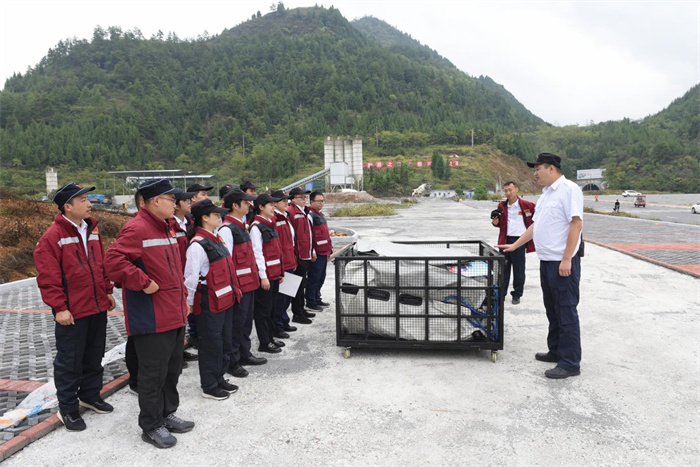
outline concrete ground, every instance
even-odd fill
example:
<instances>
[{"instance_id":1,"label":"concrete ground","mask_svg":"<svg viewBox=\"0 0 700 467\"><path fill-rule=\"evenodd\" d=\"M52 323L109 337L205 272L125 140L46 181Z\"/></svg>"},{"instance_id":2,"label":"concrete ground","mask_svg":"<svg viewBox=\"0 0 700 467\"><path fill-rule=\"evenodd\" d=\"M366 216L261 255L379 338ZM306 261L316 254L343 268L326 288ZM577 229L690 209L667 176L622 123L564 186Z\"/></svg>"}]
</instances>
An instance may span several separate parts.
<instances>
[{"instance_id":1,"label":"concrete ground","mask_svg":"<svg viewBox=\"0 0 700 467\"><path fill-rule=\"evenodd\" d=\"M281 355L271 357L268 366L252 367L250 377L235 381L242 389L226 401L217 402L201 398L196 364L184 371L180 382L181 406L177 414L198 423L191 433L179 435L176 448L161 451L140 441L137 400L123 389L109 398L116 411L109 415L85 414L88 431L72 434L60 428L11 457L3 465L337 465L692 465L698 465L700 424L700 319L700 282L695 278L595 245L588 245L582 268L580 313L583 351L582 375L562 381L547 380L542 373L552 365L534 361L535 352L544 351L547 325L541 301L536 256L528 255L526 292L519 306L506 303L504 348L497 363L491 363L488 352L366 350L354 349L349 360L335 344L335 317L332 307L293 335ZM468 205L438 200L424 202L391 218L331 220L331 226L352 228L362 236L389 239L482 239L495 243L497 230L488 225L489 204ZM330 267L323 298L334 301L334 275Z\"/></svg>"}]
</instances>

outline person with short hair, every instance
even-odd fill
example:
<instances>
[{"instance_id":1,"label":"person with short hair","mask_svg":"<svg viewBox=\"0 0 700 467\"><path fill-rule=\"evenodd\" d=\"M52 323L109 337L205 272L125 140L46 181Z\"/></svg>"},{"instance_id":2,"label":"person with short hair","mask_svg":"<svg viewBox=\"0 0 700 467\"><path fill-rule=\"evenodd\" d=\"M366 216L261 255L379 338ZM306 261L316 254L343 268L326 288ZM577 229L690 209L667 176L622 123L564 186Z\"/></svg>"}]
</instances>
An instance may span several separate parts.
<instances>
[{"instance_id":1,"label":"person with short hair","mask_svg":"<svg viewBox=\"0 0 700 467\"><path fill-rule=\"evenodd\" d=\"M219 189L219 199L222 206L223 206L223 202L225 195L234 187L230 184L223 184Z\"/></svg>"},{"instance_id":2,"label":"person with short hair","mask_svg":"<svg viewBox=\"0 0 700 467\"><path fill-rule=\"evenodd\" d=\"M243 192L251 196L256 197L257 195L257 187L252 181L248 180L241 183L240 188ZM255 212L254 203L250 201L250 206L249 211L246 217L247 224L250 226L253 222L255 217Z\"/></svg>"},{"instance_id":3,"label":"person with short hair","mask_svg":"<svg viewBox=\"0 0 700 467\"><path fill-rule=\"evenodd\" d=\"M192 204L193 204L206 199L209 199L208 192L213 189L213 186L204 186L198 183L195 183L187 188L186 192L194 193L192 200Z\"/></svg>"},{"instance_id":4,"label":"person with short hair","mask_svg":"<svg viewBox=\"0 0 700 467\"><path fill-rule=\"evenodd\" d=\"M96 219L90 217L92 206L86 195L95 187L84 187L70 182L57 190L54 199L60 213L56 215L54 222L40 238L34 252L34 259L38 274L37 282L43 302L50 307L56 323L55 332L56 356L54 360L54 379L59 407L57 415L68 431L82 431L87 427L79 412L81 406L102 414L112 412L114 408L99 396L103 386L103 367L101 363L105 351L106 337L107 311L115 309L115 301L112 295L113 285L106 275L103 264L104 250Z\"/></svg>"},{"instance_id":5,"label":"person with short hair","mask_svg":"<svg viewBox=\"0 0 700 467\"><path fill-rule=\"evenodd\" d=\"M328 307L329 303L323 301L321 295L321 289L325 281L328 258L332 252L332 244L326 218L321 211L322 211L325 201L324 194L318 191L314 191L310 195L309 215L312 221L313 245L314 250L317 256L316 261L312 261L309 266L307 286L305 295L307 308L316 311L322 311L323 307Z\"/></svg>"},{"instance_id":6,"label":"person with short hair","mask_svg":"<svg viewBox=\"0 0 700 467\"><path fill-rule=\"evenodd\" d=\"M240 287L236 278L235 269L229 251L221 238L215 233L221 223L221 214L225 214L227 209L216 206L211 200L207 199L193 204L191 210L195 224L195 229L191 234L184 274L186 287L188 291L188 308L196 318L198 328L200 332L199 361L199 368L202 397L217 400L224 400L238 390L237 386L228 382L224 377L229 365L232 330L232 318L235 306L240 300Z\"/></svg>"},{"instance_id":7,"label":"person with short hair","mask_svg":"<svg viewBox=\"0 0 700 467\"><path fill-rule=\"evenodd\" d=\"M283 279L284 267L279 237L275 227L274 216L274 203L281 200L265 193L258 196L254 203L256 214L254 221L250 229L250 235L260 279L260 288L255 292L254 320L259 342L258 351L268 353L280 353L285 344L281 341L274 338L274 326L272 318L272 313L277 300L280 283Z\"/></svg>"},{"instance_id":8,"label":"person with short hair","mask_svg":"<svg viewBox=\"0 0 700 467\"><path fill-rule=\"evenodd\" d=\"M128 335L133 337L139 364L138 377L139 425L143 431L142 440L161 448L171 448L178 440L170 433L184 433L193 429L195 423L181 419L175 415L179 405L178 382L182 369L182 359L184 343L184 328L188 311L179 249L168 225L168 219L173 218L175 207L175 190L167 180L151 180L139 186L145 202L144 208L122 228L114 244L108 249L105 259L105 270L109 279L122 285L125 322Z\"/></svg>"},{"instance_id":9,"label":"person with short hair","mask_svg":"<svg viewBox=\"0 0 700 467\"><path fill-rule=\"evenodd\" d=\"M292 322L300 324L312 324L311 317L315 317L315 314L309 312L304 308L305 304L305 292L307 287L308 277L308 272L311 262L315 261L317 257L313 247L312 222L307 212L306 199L311 192L303 190L297 187L292 189L289 194L291 201L288 210L295 234L295 243L297 258L297 268L294 273L302 278L297 294L292 300Z\"/></svg>"},{"instance_id":10,"label":"person with short hair","mask_svg":"<svg viewBox=\"0 0 700 467\"><path fill-rule=\"evenodd\" d=\"M544 304L549 324L549 330L547 338L548 352L535 354L535 358L540 361L556 363L556 367L545 371L545 376L554 380L580 375L581 350L579 318L577 310L580 294L579 287L581 271L581 235L583 223L583 195L580 188L561 174L561 157L550 153L540 153L535 161L526 163L535 169L534 178L543 188L542 196L538 199L533 222L519 239L512 244L496 245L506 252L511 252L533 239L540 261L540 278Z\"/></svg>"},{"instance_id":11,"label":"person with short hair","mask_svg":"<svg viewBox=\"0 0 700 467\"><path fill-rule=\"evenodd\" d=\"M250 335L252 331L255 295L260 285L260 280L256 260L246 222L246 217L250 200L254 201L255 197L247 194L238 188L233 188L224 196L223 206L230 211L224 218L218 232L231 253L242 294L240 302L240 313L234 313L232 320L232 344L230 353L228 373L235 377L241 378L246 377L250 373L242 366L247 365L257 366L267 363L267 359L254 356L251 352L251 344Z\"/></svg>"},{"instance_id":12,"label":"person with short hair","mask_svg":"<svg viewBox=\"0 0 700 467\"><path fill-rule=\"evenodd\" d=\"M512 244L522 235L532 222L535 209L535 204L518 197L518 185L513 181L508 181L503 186L506 200L499 203L497 209L492 212L492 225L500 229L498 241L499 244ZM512 305L518 305L523 294L526 275L526 254L535 250L534 243L531 241L512 252L505 253L504 287L503 296L507 295L512 268L513 276Z\"/></svg>"}]
</instances>

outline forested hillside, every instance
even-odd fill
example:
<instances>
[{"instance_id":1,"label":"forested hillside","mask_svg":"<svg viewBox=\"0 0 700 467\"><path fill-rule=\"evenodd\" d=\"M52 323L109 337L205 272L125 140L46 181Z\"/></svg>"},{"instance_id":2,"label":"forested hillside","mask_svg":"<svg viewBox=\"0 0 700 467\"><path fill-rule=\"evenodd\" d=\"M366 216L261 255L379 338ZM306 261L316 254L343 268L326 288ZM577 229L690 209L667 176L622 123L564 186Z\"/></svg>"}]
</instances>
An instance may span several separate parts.
<instances>
[{"instance_id":1,"label":"forested hillside","mask_svg":"<svg viewBox=\"0 0 700 467\"><path fill-rule=\"evenodd\" d=\"M697 88L661 113L642 122L611 122L585 127L554 128L531 113L502 86L486 76L472 77L457 69L447 59L380 20L368 17L349 23L337 9L317 7L286 10L280 2L276 12L254 15L250 20L214 36L203 35L193 40L182 40L172 33L145 38L139 30L124 31L117 27L96 28L91 40L62 40L29 72L9 78L0 94L0 167L3 186L13 184L13 173L23 179L48 165L58 167L61 173L76 173L80 169L104 175L106 170L184 168L218 175L222 180L235 181L250 177L277 186L322 168L322 140L329 135L361 135L367 155L432 154L438 149L471 144L473 130L475 144L493 147L525 161L544 149L559 152L567 159L566 170L570 176L576 168L607 167L613 186L697 191Z\"/></svg>"}]
</instances>

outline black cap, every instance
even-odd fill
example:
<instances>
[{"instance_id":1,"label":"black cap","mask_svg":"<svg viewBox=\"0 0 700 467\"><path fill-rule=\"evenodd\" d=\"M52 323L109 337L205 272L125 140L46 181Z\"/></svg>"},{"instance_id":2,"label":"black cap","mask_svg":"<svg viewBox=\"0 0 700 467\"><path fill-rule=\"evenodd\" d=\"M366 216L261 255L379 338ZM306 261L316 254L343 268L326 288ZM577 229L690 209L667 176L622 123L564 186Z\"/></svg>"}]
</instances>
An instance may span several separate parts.
<instances>
[{"instance_id":1,"label":"black cap","mask_svg":"<svg viewBox=\"0 0 700 467\"><path fill-rule=\"evenodd\" d=\"M255 200L257 198L246 193L242 190L238 188L233 188L224 195L223 201L223 205L230 210L234 202L238 202L242 200L251 201Z\"/></svg>"},{"instance_id":2,"label":"black cap","mask_svg":"<svg viewBox=\"0 0 700 467\"><path fill-rule=\"evenodd\" d=\"M223 199L226 193L233 188L232 185L228 184L221 186L219 190L219 198L222 199Z\"/></svg>"},{"instance_id":3,"label":"black cap","mask_svg":"<svg viewBox=\"0 0 700 467\"><path fill-rule=\"evenodd\" d=\"M55 192L53 201L57 204L59 208L63 207L70 200L75 197L91 191L95 190L95 187L84 187L75 183L69 183L64 185Z\"/></svg>"},{"instance_id":4,"label":"black cap","mask_svg":"<svg viewBox=\"0 0 700 467\"><path fill-rule=\"evenodd\" d=\"M257 196L257 197L254 202L254 206L257 208L258 206L265 205L271 203L277 202L282 200L282 198L276 198L266 193L261 194Z\"/></svg>"},{"instance_id":5,"label":"black cap","mask_svg":"<svg viewBox=\"0 0 700 467\"><path fill-rule=\"evenodd\" d=\"M310 189L305 191L298 187L294 187L289 193L290 199L298 195L307 195L311 193Z\"/></svg>"},{"instance_id":6,"label":"black cap","mask_svg":"<svg viewBox=\"0 0 700 467\"><path fill-rule=\"evenodd\" d=\"M184 200L191 199L195 196L196 193L192 192L187 192L179 188L176 188L174 192L176 201L180 201Z\"/></svg>"},{"instance_id":7,"label":"black cap","mask_svg":"<svg viewBox=\"0 0 700 467\"><path fill-rule=\"evenodd\" d=\"M224 214L229 213L227 209L217 206L209 199L207 199L194 203L191 208L191 213L194 218L198 218L211 213L215 213Z\"/></svg>"},{"instance_id":8,"label":"black cap","mask_svg":"<svg viewBox=\"0 0 700 467\"><path fill-rule=\"evenodd\" d=\"M257 189L257 186L251 181L243 181L245 182L241 183L240 188L242 191L246 191L248 189Z\"/></svg>"},{"instance_id":9,"label":"black cap","mask_svg":"<svg viewBox=\"0 0 700 467\"><path fill-rule=\"evenodd\" d=\"M196 183L187 188L188 193L189 192L195 192L195 193L199 191L208 191L214 188L212 187L214 186L209 186L207 187L197 183Z\"/></svg>"},{"instance_id":10,"label":"black cap","mask_svg":"<svg viewBox=\"0 0 700 467\"><path fill-rule=\"evenodd\" d=\"M151 199L164 194L175 193L176 189L172 187L169 181L165 179L161 179L157 180L151 180L144 183L138 186L138 190L141 194L144 200Z\"/></svg>"},{"instance_id":11,"label":"black cap","mask_svg":"<svg viewBox=\"0 0 700 467\"><path fill-rule=\"evenodd\" d=\"M279 200L291 199L291 196L286 193L285 191L281 190L276 190L271 193L272 198L279 198Z\"/></svg>"},{"instance_id":12,"label":"black cap","mask_svg":"<svg viewBox=\"0 0 700 467\"><path fill-rule=\"evenodd\" d=\"M553 165L558 168L561 168L561 158L555 154L547 153L542 153L537 156L537 160L533 162L527 162L528 167L534 167L541 164L548 164Z\"/></svg>"}]
</instances>

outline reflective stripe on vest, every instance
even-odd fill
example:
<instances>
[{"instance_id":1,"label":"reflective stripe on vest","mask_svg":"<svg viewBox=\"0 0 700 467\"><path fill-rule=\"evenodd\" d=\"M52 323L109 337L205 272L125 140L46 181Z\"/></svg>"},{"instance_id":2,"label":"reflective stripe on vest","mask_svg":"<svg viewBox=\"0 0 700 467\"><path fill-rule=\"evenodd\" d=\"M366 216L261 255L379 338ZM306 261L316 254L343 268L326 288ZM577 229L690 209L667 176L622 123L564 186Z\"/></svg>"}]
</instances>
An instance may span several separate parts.
<instances>
[{"instance_id":1,"label":"reflective stripe on vest","mask_svg":"<svg viewBox=\"0 0 700 467\"><path fill-rule=\"evenodd\" d=\"M318 245L322 245L328 243L328 241L326 240L321 240L317 242Z\"/></svg>"},{"instance_id":2,"label":"reflective stripe on vest","mask_svg":"<svg viewBox=\"0 0 700 467\"><path fill-rule=\"evenodd\" d=\"M306 218L306 216L302 214L296 214L295 216L294 214L294 219L305 218Z\"/></svg>"},{"instance_id":3,"label":"reflective stripe on vest","mask_svg":"<svg viewBox=\"0 0 700 467\"><path fill-rule=\"evenodd\" d=\"M88 241L99 241L100 239L98 235L92 234L88 237Z\"/></svg>"},{"instance_id":4,"label":"reflective stripe on vest","mask_svg":"<svg viewBox=\"0 0 700 467\"><path fill-rule=\"evenodd\" d=\"M284 226L286 223L286 221L279 221L275 223L277 224L275 225L280 226Z\"/></svg>"},{"instance_id":5,"label":"reflective stripe on vest","mask_svg":"<svg viewBox=\"0 0 700 467\"><path fill-rule=\"evenodd\" d=\"M240 269L236 270L236 275L241 275L248 274L252 272L252 269L250 268L246 268L244 269Z\"/></svg>"},{"instance_id":6,"label":"reflective stripe on vest","mask_svg":"<svg viewBox=\"0 0 700 467\"><path fill-rule=\"evenodd\" d=\"M232 291L233 290L231 286L230 285L214 292L217 297L219 297L222 295Z\"/></svg>"},{"instance_id":7,"label":"reflective stripe on vest","mask_svg":"<svg viewBox=\"0 0 700 467\"><path fill-rule=\"evenodd\" d=\"M165 238L166 239L159 238L161 239L151 239L143 240L142 245L143 248L150 247L167 245L171 245L172 244L170 240L171 239Z\"/></svg>"},{"instance_id":8,"label":"reflective stripe on vest","mask_svg":"<svg viewBox=\"0 0 700 467\"><path fill-rule=\"evenodd\" d=\"M281 263L280 259L275 259L277 260L268 261L265 263L269 266L276 265Z\"/></svg>"},{"instance_id":9,"label":"reflective stripe on vest","mask_svg":"<svg viewBox=\"0 0 700 467\"><path fill-rule=\"evenodd\" d=\"M58 246L61 247L68 244L77 243L80 241L78 237L65 237L58 240Z\"/></svg>"},{"instance_id":10,"label":"reflective stripe on vest","mask_svg":"<svg viewBox=\"0 0 700 467\"><path fill-rule=\"evenodd\" d=\"M183 237L187 235L186 232L176 232L174 235L174 237L179 238L179 237Z\"/></svg>"}]
</instances>

